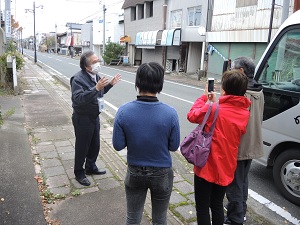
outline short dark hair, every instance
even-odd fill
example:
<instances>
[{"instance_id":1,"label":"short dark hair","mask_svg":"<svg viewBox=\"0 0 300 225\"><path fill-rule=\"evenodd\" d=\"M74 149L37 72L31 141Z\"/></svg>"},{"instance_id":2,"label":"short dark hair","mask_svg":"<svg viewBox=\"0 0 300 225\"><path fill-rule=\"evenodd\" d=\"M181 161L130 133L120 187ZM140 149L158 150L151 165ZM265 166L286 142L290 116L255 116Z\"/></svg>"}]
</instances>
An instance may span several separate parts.
<instances>
[{"instance_id":1,"label":"short dark hair","mask_svg":"<svg viewBox=\"0 0 300 225\"><path fill-rule=\"evenodd\" d=\"M81 57L80 58L80 68L85 71L86 71L86 67L89 66L88 63L89 57L90 57L95 54L93 51L89 50L87 51L82 53Z\"/></svg>"},{"instance_id":2,"label":"short dark hair","mask_svg":"<svg viewBox=\"0 0 300 225\"><path fill-rule=\"evenodd\" d=\"M235 69L233 70L224 72L221 82L222 88L228 96L229 95L244 96L246 92L248 83L248 78L244 73L237 69Z\"/></svg>"},{"instance_id":3,"label":"short dark hair","mask_svg":"<svg viewBox=\"0 0 300 225\"><path fill-rule=\"evenodd\" d=\"M162 66L158 63L154 62L150 62L148 63L144 63L140 65L136 73L135 87L139 89L140 92L148 92L154 94L159 93L162 91L164 79L164 70Z\"/></svg>"},{"instance_id":4,"label":"short dark hair","mask_svg":"<svg viewBox=\"0 0 300 225\"><path fill-rule=\"evenodd\" d=\"M252 78L254 77L255 69L255 65L253 59L248 57L238 57L233 61L232 66L233 66L232 69L238 69L243 68L245 74L248 78Z\"/></svg>"}]
</instances>

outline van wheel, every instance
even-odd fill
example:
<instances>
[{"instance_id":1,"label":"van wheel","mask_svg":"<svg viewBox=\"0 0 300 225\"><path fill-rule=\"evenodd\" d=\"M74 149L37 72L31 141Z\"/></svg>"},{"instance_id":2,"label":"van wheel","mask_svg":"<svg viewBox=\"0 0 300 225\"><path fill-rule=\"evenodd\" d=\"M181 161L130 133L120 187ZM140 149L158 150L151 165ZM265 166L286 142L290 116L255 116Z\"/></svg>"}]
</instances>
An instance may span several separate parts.
<instances>
[{"instance_id":1,"label":"van wheel","mask_svg":"<svg viewBox=\"0 0 300 225\"><path fill-rule=\"evenodd\" d=\"M300 206L300 153L299 149L293 149L282 152L276 159L274 164L273 173L274 182L284 197L295 204Z\"/></svg>"}]
</instances>

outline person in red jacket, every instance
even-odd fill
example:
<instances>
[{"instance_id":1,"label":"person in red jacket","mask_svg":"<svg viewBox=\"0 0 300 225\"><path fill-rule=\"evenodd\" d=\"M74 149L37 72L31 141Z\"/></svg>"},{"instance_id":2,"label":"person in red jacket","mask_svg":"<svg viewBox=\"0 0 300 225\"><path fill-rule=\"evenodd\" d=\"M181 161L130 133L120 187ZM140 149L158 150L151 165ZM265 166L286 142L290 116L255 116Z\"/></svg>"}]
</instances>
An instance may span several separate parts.
<instances>
[{"instance_id":1,"label":"person in red jacket","mask_svg":"<svg viewBox=\"0 0 300 225\"><path fill-rule=\"evenodd\" d=\"M218 102L219 106L219 112L214 131L211 147L211 151L205 166L201 168L194 166L194 185L197 220L198 224L205 225L211 225L209 209L211 210L212 220L212 225L223 225L224 220L223 201L227 186L232 182L237 164L238 147L240 142L241 136L245 134L249 116L249 107L251 103L249 99L244 96L247 89L248 77L238 70L227 71L223 74L221 82L220 95ZM187 119L191 122L200 124L203 120L205 115L210 105L206 104L208 100L212 102L217 101L215 92L208 93L207 86L202 96L197 99L187 115ZM217 104L214 104L210 115L206 123L205 130L208 131L212 123Z\"/></svg>"}]
</instances>

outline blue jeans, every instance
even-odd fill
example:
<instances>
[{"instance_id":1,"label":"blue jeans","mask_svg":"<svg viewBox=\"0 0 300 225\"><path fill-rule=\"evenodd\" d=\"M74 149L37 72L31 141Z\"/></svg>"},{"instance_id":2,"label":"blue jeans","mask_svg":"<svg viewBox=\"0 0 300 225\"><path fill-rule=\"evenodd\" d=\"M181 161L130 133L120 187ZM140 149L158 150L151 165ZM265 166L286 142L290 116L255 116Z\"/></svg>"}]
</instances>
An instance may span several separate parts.
<instances>
[{"instance_id":1,"label":"blue jeans","mask_svg":"<svg viewBox=\"0 0 300 225\"><path fill-rule=\"evenodd\" d=\"M167 225L167 213L170 197L172 192L173 182L173 172L172 168L143 167L133 166L129 165L127 171L125 182L125 188L127 204L127 216L126 225L139 225L141 221L145 202L148 189L150 189L151 196L152 210L152 221L153 225Z\"/></svg>"},{"instance_id":2,"label":"blue jeans","mask_svg":"<svg viewBox=\"0 0 300 225\"><path fill-rule=\"evenodd\" d=\"M228 186L226 192L226 196L228 200L227 211L227 217L230 221L241 224L244 222L244 216L246 215L247 207L246 200L247 202L248 194L248 175L252 161L251 159L249 160L241 160L237 161L237 166L233 182Z\"/></svg>"}]
</instances>

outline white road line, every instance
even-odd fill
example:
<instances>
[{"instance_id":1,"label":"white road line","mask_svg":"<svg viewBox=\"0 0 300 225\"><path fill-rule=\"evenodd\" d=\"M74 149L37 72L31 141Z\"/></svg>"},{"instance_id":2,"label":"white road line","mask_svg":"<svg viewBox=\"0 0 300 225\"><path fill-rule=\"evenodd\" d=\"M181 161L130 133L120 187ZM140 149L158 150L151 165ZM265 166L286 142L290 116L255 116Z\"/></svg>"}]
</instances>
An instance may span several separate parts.
<instances>
[{"instance_id":1,"label":"white road line","mask_svg":"<svg viewBox=\"0 0 300 225\"><path fill-rule=\"evenodd\" d=\"M193 104L194 102L189 101L175 96L169 94L163 93L165 92L160 92L160 94L165 95L169 97L177 99L185 102ZM125 82L126 82L134 85L135 83L129 81L123 80L120 81ZM103 74L106 76L113 77L107 74Z\"/></svg>"},{"instance_id":2,"label":"white road line","mask_svg":"<svg viewBox=\"0 0 300 225\"><path fill-rule=\"evenodd\" d=\"M61 75L63 74L53 68L47 65L42 62L39 61L39 62L50 69L54 71L60 75Z\"/></svg>"},{"instance_id":3,"label":"white road line","mask_svg":"<svg viewBox=\"0 0 300 225\"><path fill-rule=\"evenodd\" d=\"M168 94L167 94L163 92L159 93L165 95L166 95L166 96L180 100L185 102L193 104L194 102L189 101L175 96Z\"/></svg>"},{"instance_id":4,"label":"white road line","mask_svg":"<svg viewBox=\"0 0 300 225\"><path fill-rule=\"evenodd\" d=\"M108 105L110 107L116 111L118 110L118 108L112 104L104 100L104 103Z\"/></svg>"},{"instance_id":5,"label":"white road line","mask_svg":"<svg viewBox=\"0 0 300 225\"><path fill-rule=\"evenodd\" d=\"M299 220L291 215L290 213L278 206L269 200L267 199L255 192L250 189L249 190L249 195L254 199L271 210L273 211L293 224L298 225L300 225L300 220Z\"/></svg>"},{"instance_id":6,"label":"white road line","mask_svg":"<svg viewBox=\"0 0 300 225\"><path fill-rule=\"evenodd\" d=\"M58 61L63 61L60 59L55 59Z\"/></svg>"},{"instance_id":7,"label":"white road line","mask_svg":"<svg viewBox=\"0 0 300 225\"><path fill-rule=\"evenodd\" d=\"M170 83L178 85L185 87L191 88L194 89L199 89L199 88L192 86L184 84L174 82L165 80L164 82ZM104 68L113 69L117 71L123 72L124 70L108 67L106 67ZM132 72L125 71L127 74L128 73L134 74L136 73ZM200 88L200 90L204 90L202 89Z\"/></svg>"},{"instance_id":8,"label":"white road line","mask_svg":"<svg viewBox=\"0 0 300 225\"><path fill-rule=\"evenodd\" d=\"M78 64L70 63L68 64L73 65L77 67L78 67Z\"/></svg>"}]
</instances>

